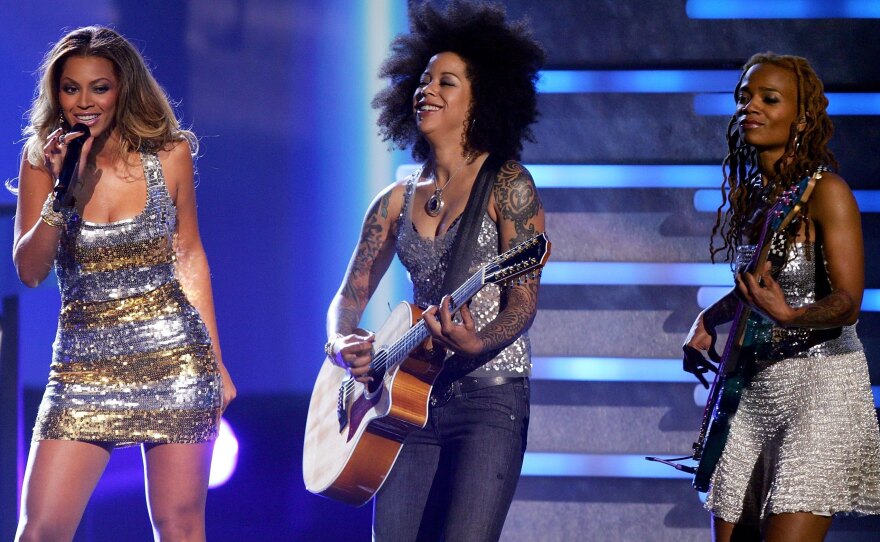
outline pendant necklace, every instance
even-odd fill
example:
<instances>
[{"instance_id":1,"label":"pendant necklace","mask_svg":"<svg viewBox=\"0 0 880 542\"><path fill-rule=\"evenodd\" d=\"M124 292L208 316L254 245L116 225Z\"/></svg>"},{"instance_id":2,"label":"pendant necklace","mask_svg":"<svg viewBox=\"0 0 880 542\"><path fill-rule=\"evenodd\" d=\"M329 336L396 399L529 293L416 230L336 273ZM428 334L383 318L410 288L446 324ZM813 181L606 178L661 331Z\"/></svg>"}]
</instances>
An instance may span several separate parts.
<instances>
[{"instance_id":1,"label":"pendant necklace","mask_svg":"<svg viewBox=\"0 0 880 542\"><path fill-rule=\"evenodd\" d=\"M449 177L442 187L440 187L437 181L436 164L434 166L432 173L432 178L435 188L433 193L426 202L425 207L426 212L429 216L434 217L438 216L445 205L442 196L442 192L468 162L466 159L463 164L456 169Z\"/></svg>"}]
</instances>

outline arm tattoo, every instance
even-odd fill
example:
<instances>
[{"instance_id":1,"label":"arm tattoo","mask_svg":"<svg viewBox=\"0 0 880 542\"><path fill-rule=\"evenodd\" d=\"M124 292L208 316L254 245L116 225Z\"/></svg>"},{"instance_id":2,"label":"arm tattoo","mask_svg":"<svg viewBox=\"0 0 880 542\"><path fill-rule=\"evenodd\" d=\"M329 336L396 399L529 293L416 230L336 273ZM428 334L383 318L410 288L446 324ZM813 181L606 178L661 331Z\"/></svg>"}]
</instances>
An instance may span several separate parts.
<instances>
[{"instance_id":1,"label":"arm tattoo","mask_svg":"<svg viewBox=\"0 0 880 542\"><path fill-rule=\"evenodd\" d=\"M515 229L515 235L508 241L511 247L516 245L532 237L538 233L531 221L542 211L542 205L533 181L530 175L518 162L509 161L504 164L499 172L494 191L496 203L500 212L500 219L512 221Z\"/></svg>"},{"instance_id":2,"label":"arm tattoo","mask_svg":"<svg viewBox=\"0 0 880 542\"><path fill-rule=\"evenodd\" d=\"M848 293L841 290L837 290L813 304L805 306L804 311L787 325L794 327L798 327L818 329L825 329L837 327L845 324L854 306L854 301Z\"/></svg>"},{"instance_id":3,"label":"arm tattoo","mask_svg":"<svg viewBox=\"0 0 880 542\"><path fill-rule=\"evenodd\" d=\"M537 303L538 281L535 279L509 289L503 306L497 317L478 332L478 336L483 343L483 351L497 351L509 345L530 327L536 313Z\"/></svg>"},{"instance_id":4,"label":"arm tattoo","mask_svg":"<svg viewBox=\"0 0 880 542\"><path fill-rule=\"evenodd\" d=\"M387 217L390 194L389 190L368 213L363 225L358 245L335 303L335 316L337 332L351 332L357 327L362 313L369 299L370 291L371 270L387 239L385 224L379 219Z\"/></svg>"},{"instance_id":5,"label":"arm tattoo","mask_svg":"<svg viewBox=\"0 0 880 542\"><path fill-rule=\"evenodd\" d=\"M389 191L381 198L380 205L380 211L382 218L387 218L388 214L388 206L390 199L391 192Z\"/></svg>"},{"instance_id":6,"label":"arm tattoo","mask_svg":"<svg viewBox=\"0 0 880 542\"><path fill-rule=\"evenodd\" d=\"M732 321L739 302L739 300L735 293L731 292L724 297L716 304L705 312L703 319L704 326L708 329L714 328L722 324Z\"/></svg>"}]
</instances>

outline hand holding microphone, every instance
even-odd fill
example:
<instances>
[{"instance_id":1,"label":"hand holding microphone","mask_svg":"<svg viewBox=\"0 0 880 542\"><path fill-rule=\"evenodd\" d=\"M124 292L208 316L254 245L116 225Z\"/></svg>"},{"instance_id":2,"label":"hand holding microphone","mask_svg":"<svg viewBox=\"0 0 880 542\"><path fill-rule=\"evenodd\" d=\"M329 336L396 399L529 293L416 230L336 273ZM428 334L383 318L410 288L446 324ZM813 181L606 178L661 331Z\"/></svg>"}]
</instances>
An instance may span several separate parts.
<instances>
[{"instance_id":1,"label":"hand holding microphone","mask_svg":"<svg viewBox=\"0 0 880 542\"><path fill-rule=\"evenodd\" d=\"M53 190L54 194L53 209L56 213L63 207L74 206L75 200L69 193L69 187L78 170L83 145L90 136L90 130L85 124L79 123L72 127L71 131L58 137L58 145L67 148L60 174L55 183Z\"/></svg>"}]
</instances>

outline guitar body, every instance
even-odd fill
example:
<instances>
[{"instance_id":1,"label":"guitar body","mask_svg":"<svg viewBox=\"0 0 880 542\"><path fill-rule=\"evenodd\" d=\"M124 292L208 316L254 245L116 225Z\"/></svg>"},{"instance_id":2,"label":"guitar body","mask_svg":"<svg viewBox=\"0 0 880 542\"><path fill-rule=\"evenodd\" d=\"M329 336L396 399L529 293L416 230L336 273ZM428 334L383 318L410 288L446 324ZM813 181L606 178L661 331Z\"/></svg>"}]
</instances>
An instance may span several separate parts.
<instances>
[{"instance_id":1,"label":"guitar body","mask_svg":"<svg viewBox=\"0 0 880 542\"><path fill-rule=\"evenodd\" d=\"M442 368L443 357L420 355L421 349L416 349L399 365L387 371L373 390L349 378L347 372L327 358L322 365L312 393L306 427L303 457L303 476L307 490L356 506L364 504L379 490L395 462L404 440L410 433L426 425L431 388ZM421 309L401 301L376 333L375 351L379 351L396 341L421 318ZM344 385L349 389L346 425L341 428L338 413L340 390Z\"/></svg>"},{"instance_id":2,"label":"guitar body","mask_svg":"<svg viewBox=\"0 0 880 542\"><path fill-rule=\"evenodd\" d=\"M426 426L431 390L442 370L447 352L441 348L431 349L430 332L421 317L421 309L403 301L394 310L376 334L369 373L374 380L367 385L361 384L350 377L345 369L337 366L328 358L324 360L312 393L305 433L303 457L303 478L308 491L359 507L370 500L381 487L394 464L404 441L410 433ZM486 284L509 284L525 276L536 278L549 257L551 245L545 233L540 233L490 260L452 293L450 312L454 314Z\"/></svg>"},{"instance_id":3,"label":"guitar body","mask_svg":"<svg viewBox=\"0 0 880 542\"><path fill-rule=\"evenodd\" d=\"M743 346L729 345L721 359L736 359L737 363L730 374L720 374L714 385L719 387L717 399L714 404L714 409L704 442L701 456L697 465L693 483L694 488L702 492L708 491L712 475L725 447L730 429L731 420L737 409L746 381L745 369L748 363L755 358L752 342L756 325L760 325L754 315L748 319Z\"/></svg>"}]
</instances>

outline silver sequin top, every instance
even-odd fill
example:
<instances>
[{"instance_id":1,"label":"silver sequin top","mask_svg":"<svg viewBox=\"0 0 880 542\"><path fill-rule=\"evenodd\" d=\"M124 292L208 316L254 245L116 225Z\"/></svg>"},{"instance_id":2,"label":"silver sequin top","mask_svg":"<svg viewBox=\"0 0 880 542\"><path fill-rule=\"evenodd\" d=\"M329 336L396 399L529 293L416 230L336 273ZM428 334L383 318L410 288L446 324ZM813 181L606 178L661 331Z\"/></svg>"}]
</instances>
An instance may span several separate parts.
<instances>
[{"instance_id":1,"label":"silver sequin top","mask_svg":"<svg viewBox=\"0 0 880 542\"><path fill-rule=\"evenodd\" d=\"M407 270L414 289L414 303L422 308L439 303L445 293L440 291L448 264L449 253L458 228L460 216L443 236L426 237L419 234L411 218L411 203L421 167L407 179L403 206L398 221L398 233L396 241L397 255ZM491 359L466 360L454 356L446 363L457 363L473 369L468 373L474 377L497 376L529 376L531 367L529 338L527 333L523 333L519 338ZM498 228L486 212L483 218L475 252L468 267L470 273L474 273L493 257L499 254ZM500 288L493 284L488 284L472 298L470 308L477 330L481 329L497 316L500 309Z\"/></svg>"},{"instance_id":2,"label":"silver sequin top","mask_svg":"<svg viewBox=\"0 0 880 542\"><path fill-rule=\"evenodd\" d=\"M762 344L757 353L758 358L762 360L776 360L797 357L810 357L845 354L862 350L862 345L856 333L856 325L830 329L784 328L772 325L768 321L766 326L759 328L756 338L758 343ZM789 305L794 308L813 303L829 292L826 263L820 249L812 243L790 243L785 264L776 278L782 289ZM737 247L735 267L740 270L754 257L755 245L744 245ZM817 267L816 262L821 259L822 265Z\"/></svg>"}]
</instances>

